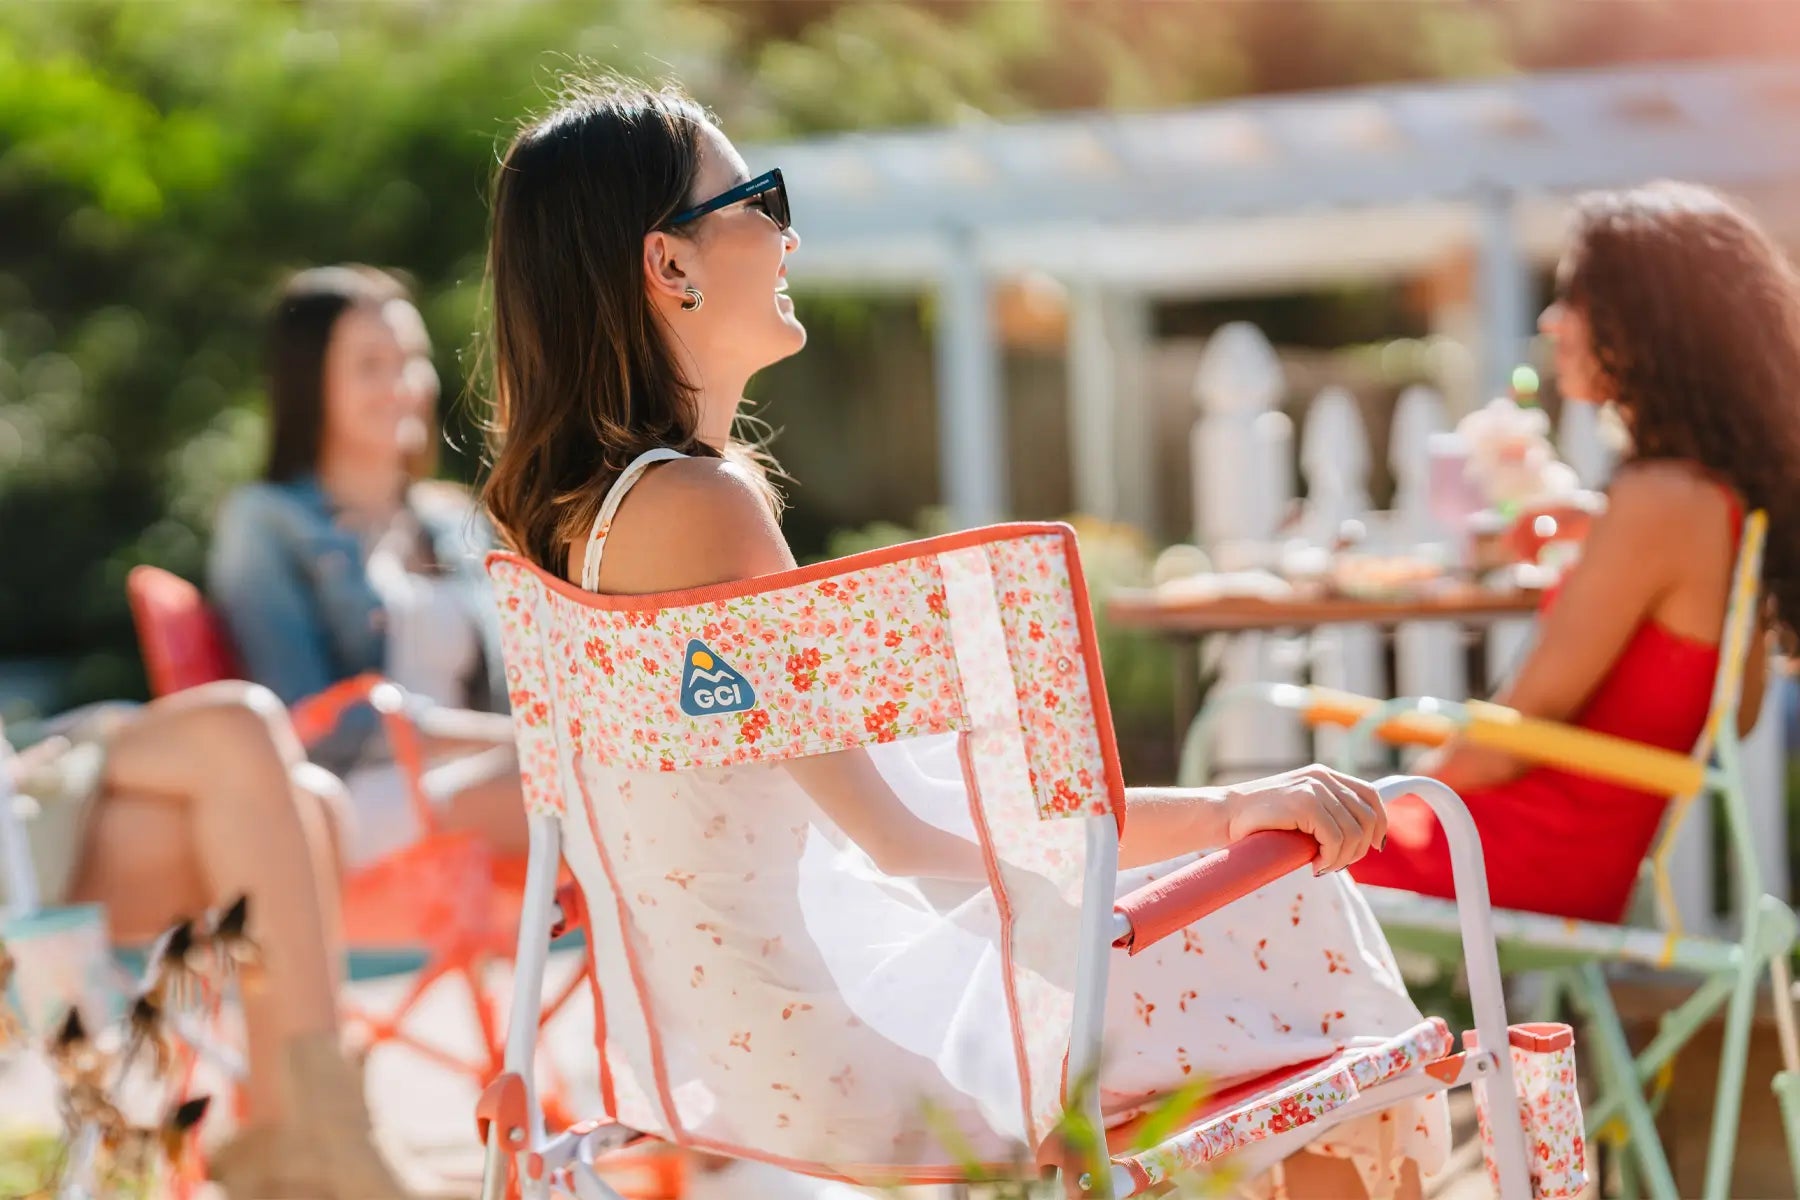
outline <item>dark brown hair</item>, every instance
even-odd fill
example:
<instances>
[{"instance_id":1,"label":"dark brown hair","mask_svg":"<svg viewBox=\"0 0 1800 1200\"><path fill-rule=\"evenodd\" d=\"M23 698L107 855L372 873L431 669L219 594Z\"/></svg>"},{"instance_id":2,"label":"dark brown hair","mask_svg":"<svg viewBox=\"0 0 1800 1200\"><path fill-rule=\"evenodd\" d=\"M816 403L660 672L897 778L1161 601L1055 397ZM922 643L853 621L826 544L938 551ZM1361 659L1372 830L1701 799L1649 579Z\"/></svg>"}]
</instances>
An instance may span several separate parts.
<instances>
[{"instance_id":1,"label":"dark brown hair","mask_svg":"<svg viewBox=\"0 0 1800 1200\"><path fill-rule=\"evenodd\" d=\"M377 308L394 299L411 301L411 295L401 280L374 268L353 264L306 269L289 277L268 320L265 347L265 370L270 403L269 448L264 475L270 481L284 482L304 476L317 469L325 423L324 364L332 335L341 316L355 308ZM429 451L424 462L412 464L415 476L429 472Z\"/></svg>"},{"instance_id":2,"label":"dark brown hair","mask_svg":"<svg viewBox=\"0 0 1800 1200\"><path fill-rule=\"evenodd\" d=\"M708 113L681 92L611 80L575 85L552 112L522 128L505 152L494 179L487 271L491 307L489 448L491 461L482 497L507 543L546 570L562 573L569 543L585 534L609 486L637 454L657 446L714 458L722 453L699 438L700 415L694 388L683 376L645 287L643 238L693 201ZM757 451L735 440L722 455L755 466Z\"/></svg>"},{"instance_id":3,"label":"dark brown hair","mask_svg":"<svg viewBox=\"0 0 1800 1200\"><path fill-rule=\"evenodd\" d=\"M1691 462L1730 484L1750 507L1767 511L1773 533L1765 554L1763 578L1778 622L1790 635L1800 628L1800 281L1782 252L1746 214L1722 196L1697 184L1659 183L1639 188L1588 195L1578 201L1576 229L1558 286L1564 298L1587 318L1596 358L1631 429L1634 459Z\"/></svg>"}]
</instances>

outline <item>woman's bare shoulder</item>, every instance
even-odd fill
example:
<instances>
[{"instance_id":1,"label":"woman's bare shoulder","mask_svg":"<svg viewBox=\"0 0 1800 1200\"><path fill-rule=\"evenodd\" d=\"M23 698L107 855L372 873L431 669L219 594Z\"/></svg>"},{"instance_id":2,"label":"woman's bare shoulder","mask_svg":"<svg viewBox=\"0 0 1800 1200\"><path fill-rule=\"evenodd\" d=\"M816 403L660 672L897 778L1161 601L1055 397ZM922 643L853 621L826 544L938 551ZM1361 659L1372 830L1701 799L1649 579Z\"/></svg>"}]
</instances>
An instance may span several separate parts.
<instances>
[{"instance_id":1,"label":"woman's bare shoulder","mask_svg":"<svg viewBox=\"0 0 1800 1200\"><path fill-rule=\"evenodd\" d=\"M1731 493L1709 475L1684 463L1654 461L1628 464L1618 472L1608 490L1608 508L1589 536L1593 554L1615 564L1628 564L1635 576L1653 581L1656 587L1710 595L1716 590L1711 563L1728 572L1730 559Z\"/></svg>"},{"instance_id":2,"label":"woman's bare shoulder","mask_svg":"<svg viewBox=\"0 0 1800 1200\"><path fill-rule=\"evenodd\" d=\"M793 566L793 560L758 481L744 468L718 458L688 457L653 466L628 492L608 531L600 575L600 591L633 595L690 588L771 573Z\"/></svg>"},{"instance_id":3,"label":"woman's bare shoulder","mask_svg":"<svg viewBox=\"0 0 1800 1200\"><path fill-rule=\"evenodd\" d=\"M1688 528L1712 529L1731 504L1730 493L1720 482L1693 465L1675 461L1648 461L1624 465L1618 472L1608 490L1608 517L1619 517L1619 522L1659 530L1664 534Z\"/></svg>"}]
</instances>

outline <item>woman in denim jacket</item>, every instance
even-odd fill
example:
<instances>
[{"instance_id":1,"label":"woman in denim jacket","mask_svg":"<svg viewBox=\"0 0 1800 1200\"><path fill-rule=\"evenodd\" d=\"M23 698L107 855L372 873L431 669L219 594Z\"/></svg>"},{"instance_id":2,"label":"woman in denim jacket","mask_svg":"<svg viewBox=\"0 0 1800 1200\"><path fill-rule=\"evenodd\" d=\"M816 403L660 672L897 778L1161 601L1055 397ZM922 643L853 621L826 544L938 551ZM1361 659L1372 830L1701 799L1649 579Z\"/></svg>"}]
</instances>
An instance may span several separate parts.
<instances>
[{"instance_id":1,"label":"woman in denim jacket","mask_svg":"<svg viewBox=\"0 0 1800 1200\"><path fill-rule=\"evenodd\" d=\"M455 760L440 767L446 828L477 830L505 854L524 851L524 823L509 725L485 714L505 712L506 696L495 614L482 569L489 531L468 495L457 486L420 479L430 466L438 385L424 324L402 284L366 267L328 267L301 272L289 282L272 317L268 346L272 444L265 478L230 495L218 518L209 566L209 588L249 676L290 704L362 672L378 672L434 706L427 728L429 760ZM345 847L349 865L362 865L408 844L418 834L404 782L371 710L357 709L312 751L315 760L343 777L353 801L355 827Z\"/></svg>"}]
</instances>

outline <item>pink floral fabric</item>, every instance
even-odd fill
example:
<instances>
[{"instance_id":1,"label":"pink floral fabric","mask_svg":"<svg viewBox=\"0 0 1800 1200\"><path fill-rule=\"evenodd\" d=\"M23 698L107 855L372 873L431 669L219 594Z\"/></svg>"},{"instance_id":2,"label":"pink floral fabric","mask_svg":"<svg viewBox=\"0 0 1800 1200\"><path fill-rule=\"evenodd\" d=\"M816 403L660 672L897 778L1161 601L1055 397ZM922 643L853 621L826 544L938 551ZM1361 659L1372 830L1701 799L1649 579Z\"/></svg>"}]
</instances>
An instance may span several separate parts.
<instances>
[{"instance_id":1,"label":"pink floral fabric","mask_svg":"<svg viewBox=\"0 0 1800 1200\"><path fill-rule=\"evenodd\" d=\"M948 611L935 558L927 556L753 595L649 610L609 610L540 587L537 598L551 659L583 680L564 717L570 741L601 761L620 769L678 771L784 759L962 729L965 725L954 663L948 651ZM746 711L698 715L683 711L680 700L689 644L696 641L750 681L757 703ZM530 611L519 575L508 571L501 586L502 624ZM528 691L513 698L532 712L540 698Z\"/></svg>"},{"instance_id":2,"label":"pink floral fabric","mask_svg":"<svg viewBox=\"0 0 1800 1200\"><path fill-rule=\"evenodd\" d=\"M1197 1126L1134 1158L1151 1187L1200 1171L1230 1153L1272 1136L1313 1124L1357 1097L1357 1087L1349 1070L1334 1069L1289 1086L1266 1099Z\"/></svg>"},{"instance_id":3,"label":"pink floral fabric","mask_svg":"<svg viewBox=\"0 0 1800 1200\"><path fill-rule=\"evenodd\" d=\"M1041 816L1094 816L1108 812L1103 756L1088 675L1089 660L1097 662L1097 651L1084 648L1082 621L1072 583L1067 540L1054 536L1038 536L994 543L986 549L992 562L998 602L1024 730L1033 787Z\"/></svg>"},{"instance_id":4,"label":"pink floral fabric","mask_svg":"<svg viewBox=\"0 0 1800 1200\"><path fill-rule=\"evenodd\" d=\"M994 853L994 867L1012 898L1008 950L1014 963L1006 996L1025 1064L1027 1122L1035 1143L1054 1126L1063 1108L1061 1060L1068 1050L1074 1000L1067 981L1072 915L1080 908L1086 836L1079 822L1043 820L1046 774L1032 767L1027 712L1043 695L1014 673L1016 642L1008 638L1007 593L1019 577L1002 575L1003 566L990 545L944 553L940 560L954 618L953 637L972 723L965 750L972 791ZM1053 727L1038 744L1067 745ZM1052 892L1056 903L1029 903L1025 897Z\"/></svg>"},{"instance_id":5,"label":"pink floral fabric","mask_svg":"<svg viewBox=\"0 0 1800 1200\"><path fill-rule=\"evenodd\" d=\"M1583 1192L1588 1182L1585 1154L1584 1121L1577 1084L1572 1029L1566 1025L1534 1024L1514 1027L1508 1049L1520 1102L1520 1118L1524 1127L1532 1191L1535 1200L1572 1200ZM1498 1191L1499 1184L1490 1113L1489 1080L1481 1080L1473 1085L1486 1166L1491 1185ZM1480 1048L1474 1033L1464 1034L1465 1047L1472 1052Z\"/></svg>"},{"instance_id":6,"label":"pink floral fabric","mask_svg":"<svg viewBox=\"0 0 1800 1200\"><path fill-rule=\"evenodd\" d=\"M551 679L545 657L543 609L548 593L531 567L516 558L496 556L488 563L501 613L506 678L520 763L524 803L528 813L560 814L565 806L565 790L555 734L551 727Z\"/></svg>"},{"instance_id":7,"label":"pink floral fabric","mask_svg":"<svg viewBox=\"0 0 1800 1200\"><path fill-rule=\"evenodd\" d=\"M769 761L968 729L957 665L949 646L951 618L940 553L924 552L837 575L743 596L651 609L598 606L543 586L534 569L510 554L489 560L501 613L503 644L520 649L508 655L510 696L521 741L537 741L549 716L544 655L583 679L564 719L571 742L615 767L671 771ZM1011 674L1033 790L1041 817L1082 816L1108 811L1113 801L1090 690L1089 656L1072 593L1069 537L1047 533L977 545L972 551L992 560L1007 661L994 666ZM687 649L695 640L746 676L758 703L727 718L683 712L680 696ZM559 812L560 799L539 790L537 807Z\"/></svg>"},{"instance_id":8,"label":"pink floral fabric","mask_svg":"<svg viewBox=\"0 0 1800 1200\"><path fill-rule=\"evenodd\" d=\"M1350 1067L1358 1087L1365 1089L1401 1076L1447 1056L1453 1048L1454 1041L1446 1023L1441 1018L1430 1018L1399 1037L1355 1057Z\"/></svg>"},{"instance_id":9,"label":"pink floral fabric","mask_svg":"<svg viewBox=\"0 0 1800 1200\"><path fill-rule=\"evenodd\" d=\"M1203 1121L1162 1144L1124 1160L1140 1167L1150 1187L1185 1174L1197 1172L1231 1153L1269 1137L1288 1132L1319 1121L1368 1090L1412 1072L1448 1054L1453 1045L1449 1030L1440 1019L1426 1020L1388 1041L1347 1047L1325 1063L1266 1089L1262 1094L1233 1105L1231 1111Z\"/></svg>"}]
</instances>

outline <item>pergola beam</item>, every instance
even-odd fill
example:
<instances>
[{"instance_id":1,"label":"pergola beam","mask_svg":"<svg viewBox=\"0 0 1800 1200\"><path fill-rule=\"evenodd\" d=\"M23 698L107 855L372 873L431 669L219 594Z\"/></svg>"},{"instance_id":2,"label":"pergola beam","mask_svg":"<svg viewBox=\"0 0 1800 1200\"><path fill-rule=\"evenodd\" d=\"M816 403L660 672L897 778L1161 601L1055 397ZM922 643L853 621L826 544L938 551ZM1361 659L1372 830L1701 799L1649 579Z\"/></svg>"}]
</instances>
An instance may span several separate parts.
<instances>
[{"instance_id":1,"label":"pergola beam","mask_svg":"<svg viewBox=\"0 0 1800 1200\"><path fill-rule=\"evenodd\" d=\"M785 169L805 243L789 270L799 286L936 292L936 367L942 490L958 523L975 524L1006 516L1009 490L1000 356L990 306L993 281L1036 270L1077 288L1071 345L1072 431L1079 439L1109 435L1106 462L1089 446L1076 474L1082 501L1127 514L1139 505L1125 487L1139 459L1125 430L1101 426L1122 353L1108 315L1128 297L1140 332L1148 298L1256 294L1417 275L1466 250L1475 252L1479 388L1489 396L1504 388L1533 327L1528 267L1555 254L1568 195L1668 175L1781 197L1800 177L1800 66L1766 62L1579 72L1245 100L1162 113L1091 113L746 147L748 161Z\"/></svg>"}]
</instances>

